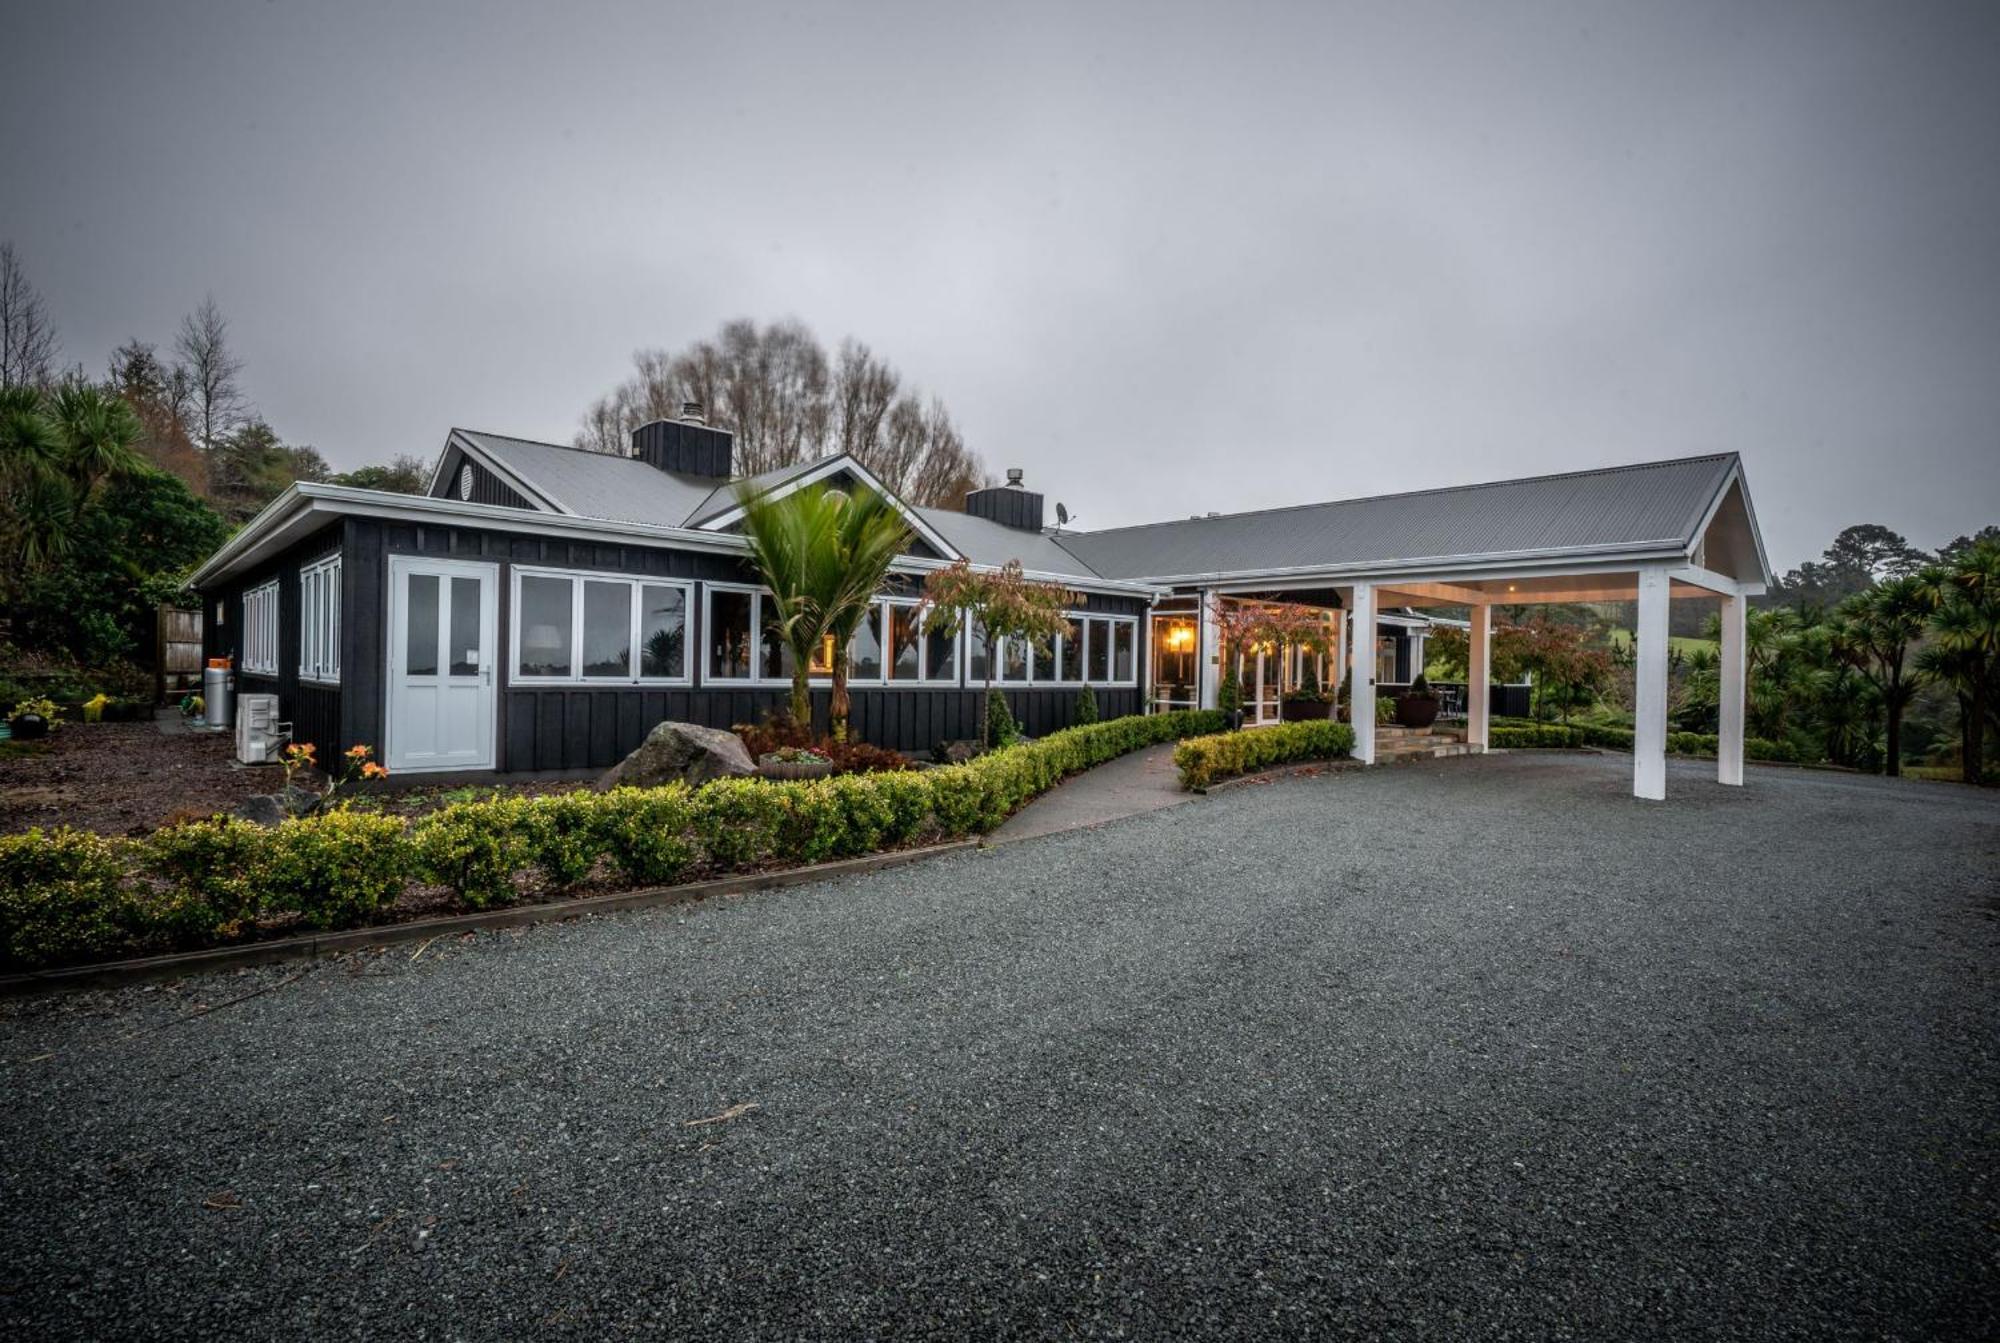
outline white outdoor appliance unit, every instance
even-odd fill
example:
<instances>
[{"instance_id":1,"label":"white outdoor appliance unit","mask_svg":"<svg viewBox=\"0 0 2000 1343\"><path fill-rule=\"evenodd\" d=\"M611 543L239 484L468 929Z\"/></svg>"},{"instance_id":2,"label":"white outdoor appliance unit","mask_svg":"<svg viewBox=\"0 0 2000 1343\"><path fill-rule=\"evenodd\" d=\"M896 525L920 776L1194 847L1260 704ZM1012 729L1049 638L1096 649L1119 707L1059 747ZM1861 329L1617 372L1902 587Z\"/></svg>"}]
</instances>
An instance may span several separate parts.
<instances>
[{"instance_id":1,"label":"white outdoor appliance unit","mask_svg":"<svg viewBox=\"0 0 2000 1343\"><path fill-rule=\"evenodd\" d=\"M276 694L241 694L236 699L236 754L239 761L246 764L266 764L277 759L280 747L291 735L291 724L278 719L279 701Z\"/></svg>"}]
</instances>

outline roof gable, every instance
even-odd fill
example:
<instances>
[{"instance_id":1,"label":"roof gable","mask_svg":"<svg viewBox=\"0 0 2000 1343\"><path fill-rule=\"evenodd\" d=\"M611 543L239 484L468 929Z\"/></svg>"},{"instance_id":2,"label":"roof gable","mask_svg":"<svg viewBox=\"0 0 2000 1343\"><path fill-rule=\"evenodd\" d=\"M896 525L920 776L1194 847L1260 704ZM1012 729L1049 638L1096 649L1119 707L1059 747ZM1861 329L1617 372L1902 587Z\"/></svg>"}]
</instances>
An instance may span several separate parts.
<instances>
[{"instance_id":1,"label":"roof gable","mask_svg":"<svg viewBox=\"0 0 2000 1343\"><path fill-rule=\"evenodd\" d=\"M1162 580L1224 574L1313 569L1339 570L1427 561L1451 562L1503 557L1692 548L1697 530L1739 470L1734 453L1175 521L1127 528L1063 534L1062 544L1102 576Z\"/></svg>"}]
</instances>

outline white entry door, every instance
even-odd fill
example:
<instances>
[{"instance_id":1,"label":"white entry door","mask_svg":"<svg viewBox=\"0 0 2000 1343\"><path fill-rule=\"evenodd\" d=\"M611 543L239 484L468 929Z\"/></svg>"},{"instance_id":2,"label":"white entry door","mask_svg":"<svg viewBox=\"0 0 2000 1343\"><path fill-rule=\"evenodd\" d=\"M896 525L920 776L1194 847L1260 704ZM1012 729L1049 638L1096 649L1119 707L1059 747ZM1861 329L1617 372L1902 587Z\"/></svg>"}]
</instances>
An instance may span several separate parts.
<instances>
[{"instance_id":1,"label":"white entry door","mask_svg":"<svg viewBox=\"0 0 2000 1343\"><path fill-rule=\"evenodd\" d=\"M389 769L410 771L493 768L495 761L496 692L495 687L497 565L393 555L390 559L390 614L386 759Z\"/></svg>"}]
</instances>

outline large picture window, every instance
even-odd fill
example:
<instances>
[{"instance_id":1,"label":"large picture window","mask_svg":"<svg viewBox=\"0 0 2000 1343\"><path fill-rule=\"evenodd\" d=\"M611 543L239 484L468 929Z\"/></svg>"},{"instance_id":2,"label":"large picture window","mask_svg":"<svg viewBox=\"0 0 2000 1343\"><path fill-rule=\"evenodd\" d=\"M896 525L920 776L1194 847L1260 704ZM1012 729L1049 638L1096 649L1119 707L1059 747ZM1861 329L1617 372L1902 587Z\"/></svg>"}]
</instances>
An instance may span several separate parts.
<instances>
[{"instance_id":1,"label":"large picture window","mask_svg":"<svg viewBox=\"0 0 2000 1343\"><path fill-rule=\"evenodd\" d=\"M910 598L877 598L856 631L848 649L850 685L957 683L959 638L928 627L918 614L918 604ZM761 589L710 584L705 587L707 605L704 674L709 681L790 681L793 653L770 626L775 613L770 595ZM834 649L830 635L808 662L809 676L818 681L831 677ZM761 631L753 641L751 631Z\"/></svg>"},{"instance_id":2,"label":"large picture window","mask_svg":"<svg viewBox=\"0 0 2000 1343\"><path fill-rule=\"evenodd\" d=\"M242 670L247 673L275 676L278 671L279 588L276 579L244 592L243 598L243 625Z\"/></svg>"},{"instance_id":3,"label":"large picture window","mask_svg":"<svg viewBox=\"0 0 2000 1343\"><path fill-rule=\"evenodd\" d=\"M688 585L630 577L516 569L513 611L515 681L523 683L607 683L684 682L688 679L687 625L690 597Z\"/></svg>"},{"instance_id":4,"label":"large picture window","mask_svg":"<svg viewBox=\"0 0 2000 1343\"><path fill-rule=\"evenodd\" d=\"M338 683L340 675L341 558L336 554L303 568L300 575L301 595L299 675L301 679L325 683Z\"/></svg>"}]
</instances>

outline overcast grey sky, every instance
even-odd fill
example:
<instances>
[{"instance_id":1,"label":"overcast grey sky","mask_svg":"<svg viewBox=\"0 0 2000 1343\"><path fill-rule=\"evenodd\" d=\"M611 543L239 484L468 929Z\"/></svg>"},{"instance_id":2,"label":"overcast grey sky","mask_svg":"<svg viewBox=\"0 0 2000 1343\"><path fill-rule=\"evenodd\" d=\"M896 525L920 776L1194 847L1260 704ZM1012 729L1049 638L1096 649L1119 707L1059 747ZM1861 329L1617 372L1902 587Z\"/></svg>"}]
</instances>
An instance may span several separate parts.
<instances>
[{"instance_id":1,"label":"overcast grey sky","mask_svg":"<svg viewBox=\"0 0 2000 1343\"><path fill-rule=\"evenodd\" d=\"M992 467L1017 466L1088 527L1721 450L1743 452L1774 563L1790 567L1851 521L1884 521L1929 546L2000 517L2000 5L1798 3L1229 5L102 4L8 5L0 99L0 225L52 305L68 358L96 371L128 335L167 344L179 316L212 291L232 321L252 399L288 440L316 444L338 468L437 449L453 424L568 442L587 403L625 376L634 347L685 345L734 316L801 318L829 341L855 333L945 400Z\"/></svg>"}]
</instances>

